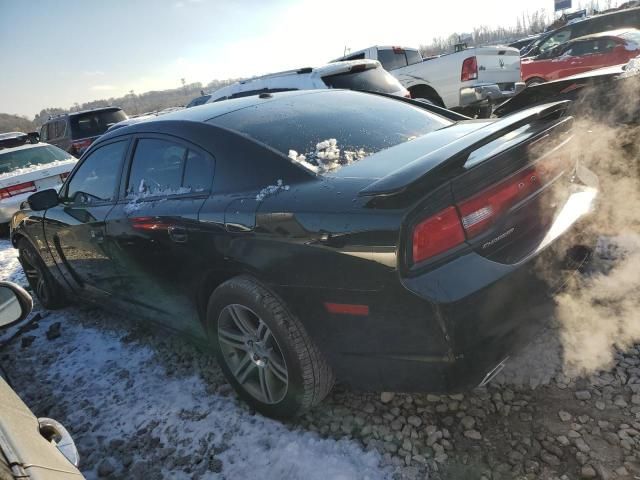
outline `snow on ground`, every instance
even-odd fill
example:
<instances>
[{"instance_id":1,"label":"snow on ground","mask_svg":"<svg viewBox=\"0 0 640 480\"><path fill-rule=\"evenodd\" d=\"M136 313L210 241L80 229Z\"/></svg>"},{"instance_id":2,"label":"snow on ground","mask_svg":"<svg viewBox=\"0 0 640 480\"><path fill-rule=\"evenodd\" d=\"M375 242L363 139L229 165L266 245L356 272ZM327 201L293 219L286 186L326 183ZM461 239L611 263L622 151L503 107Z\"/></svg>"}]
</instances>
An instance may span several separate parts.
<instances>
[{"instance_id":1,"label":"snow on ground","mask_svg":"<svg viewBox=\"0 0 640 480\"><path fill-rule=\"evenodd\" d=\"M19 358L21 370L32 372L29 377L13 378L17 391L36 413L52 415L64 423L74 437L82 457L82 471L90 479L105 475L114 478L188 478L335 479L383 479L390 476L389 470L380 467L380 454L366 451L356 441L328 439L254 414L236 399L211 356L196 349L178 339L168 339L115 315L84 308L72 307L48 314L31 334L36 337L28 347L21 349L19 341L11 346L13 355L7 366L9 373L17 368L10 361ZM0 245L0 276L24 283L13 249L4 240ZM47 340L43 333L55 322L62 322L62 335L53 341Z\"/></svg>"}]
</instances>

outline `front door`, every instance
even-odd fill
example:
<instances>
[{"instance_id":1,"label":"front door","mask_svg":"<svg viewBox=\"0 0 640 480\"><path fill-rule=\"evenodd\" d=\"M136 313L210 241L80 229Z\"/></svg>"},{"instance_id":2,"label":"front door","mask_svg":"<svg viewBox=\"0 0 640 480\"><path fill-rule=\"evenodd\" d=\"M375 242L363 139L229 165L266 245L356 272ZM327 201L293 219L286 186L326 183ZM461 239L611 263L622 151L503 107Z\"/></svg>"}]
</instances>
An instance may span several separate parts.
<instances>
[{"instance_id":1,"label":"front door","mask_svg":"<svg viewBox=\"0 0 640 480\"><path fill-rule=\"evenodd\" d=\"M45 216L45 234L53 256L64 277L78 294L93 300L100 300L111 294L117 281L116 269L110 259L110 253L105 242L105 219L115 204L122 167L129 141L121 140L101 146L88 155L74 171L60 194L61 198L59 205L46 211Z\"/></svg>"},{"instance_id":2,"label":"front door","mask_svg":"<svg viewBox=\"0 0 640 480\"><path fill-rule=\"evenodd\" d=\"M172 328L194 336L204 338L204 332L198 317L196 297L204 270L202 266L208 235L199 227L198 213L209 194L213 178L213 157L195 147L174 138L155 135L136 139L128 176L121 184L121 198L108 216L106 231L112 257L123 280L118 296L144 316Z\"/></svg>"}]
</instances>

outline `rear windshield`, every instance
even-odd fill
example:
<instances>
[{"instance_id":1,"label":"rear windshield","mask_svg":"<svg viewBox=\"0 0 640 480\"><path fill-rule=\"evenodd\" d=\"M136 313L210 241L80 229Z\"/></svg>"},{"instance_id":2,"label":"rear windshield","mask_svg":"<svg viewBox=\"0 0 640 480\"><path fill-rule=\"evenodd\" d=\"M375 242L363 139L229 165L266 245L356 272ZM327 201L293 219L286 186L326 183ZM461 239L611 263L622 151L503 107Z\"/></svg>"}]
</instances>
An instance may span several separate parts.
<instances>
[{"instance_id":1,"label":"rear windshield","mask_svg":"<svg viewBox=\"0 0 640 480\"><path fill-rule=\"evenodd\" d=\"M348 72L332 75L322 77L325 84L331 88L339 88L355 90L370 91L386 93L397 93L404 89L397 79L382 68L369 68L369 69L357 72Z\"/></svg>"},{"instance_id":2,"label":"rear windshield","mask_svg":"<svg viewBox=\"0 0 640 480\"><path fill-rule=\"evenodd\" d=\"M404 50L400 49L395 50L391 49L378 49L378 59L382 65L386 70L393 70L399 68L404 67L408 65L407 59Z\"/></svg>"},{"instance_id":3,"label":"rear windshield","mask_svg":"<svg viewBox=\"0 0 640 480\"><path fill-rule=\"evenodd\" d=\"M38 165L48 164L57 161L70 159L74 158L66 152L52 145L44 145L26 149L10 151L0 151L0 175L10 173L20 169L32 167Z\"/></svg>"},{"instance_id":4,"label":"rear windshield","mask_svg":"<svg viewBox=\"0 0 640 480\"><path fill-rule=\"evenodd\" d=\"M74 115L70 117L70 121L73 139L78 139L102 135L112 125L128 118L122 110L107 110L103 111L88 112L83 114Z\"/></svg>"},{"instance_id":5,"label":"rear windshield","mask_svg":"<svg viewBox=\"0 0 640 480\"><path fill-rule=\"evenodd\" d=\"M322 174L330 172L377 152L411 140L452 124L449 120L402 101L370 94L341 90L320 90L302 94L285 97L255 106L234 111L209 120L210 123L238 131L270 146L312 171Z\"/></svg>"}]
</instances>

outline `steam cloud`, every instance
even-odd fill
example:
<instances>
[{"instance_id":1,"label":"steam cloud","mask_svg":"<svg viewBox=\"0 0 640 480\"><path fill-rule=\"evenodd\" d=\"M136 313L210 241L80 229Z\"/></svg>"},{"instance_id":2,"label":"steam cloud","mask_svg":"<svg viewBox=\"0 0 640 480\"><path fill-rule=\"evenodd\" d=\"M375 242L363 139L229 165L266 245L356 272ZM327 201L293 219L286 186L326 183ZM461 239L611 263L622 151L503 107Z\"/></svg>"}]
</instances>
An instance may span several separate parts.
<instances>
[{"instance_id":1,"label":"steam cloud","mask_svg":"<svg viewBox=\"0 0 640 480\"><path fill-rule=\"evenodd\" d=\"M575 102L574 113L577 119L574 125L575 142L573 148L581 163L598 175L600 184L600 194L597 214L592 216L591 233L599 237L594 259L586 274L574 277L564 290L556 296L556 320L559 324L565 371L574 374L588 374L611 367L617 350L624 351L640 341L640 156L640 128L637 124L640 111L640 81L637 77L611 83L613 95L603 99L602 90L585 90L580 100Z\"/></svg>"}]
</instances>

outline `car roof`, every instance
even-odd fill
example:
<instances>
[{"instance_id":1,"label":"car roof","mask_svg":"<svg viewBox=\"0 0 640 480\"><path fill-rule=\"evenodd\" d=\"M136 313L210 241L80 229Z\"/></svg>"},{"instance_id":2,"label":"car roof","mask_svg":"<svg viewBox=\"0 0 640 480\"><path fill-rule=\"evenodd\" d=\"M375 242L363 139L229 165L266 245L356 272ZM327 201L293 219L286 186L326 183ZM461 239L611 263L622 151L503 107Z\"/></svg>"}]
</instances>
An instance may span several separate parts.
<instances>
[{"instance_id":1,"label":"car roof","mask_svg":"<svg viewBox=\"0 0 640 480\"><path fill-rule=\"evenodd\" d=\"M119 107L113 106L106 107L102 107L90 109L74 112L64 113L53 115L44 123L46 123L67 117L70 117L89 113L103 111L112 111L123 110Z\"/></svg>"},{"instance_id":2,"label":"car roof","mask_svg":"<svg viewBox=\"0 0 640 480\"><path fill-rule=\"evenodd\" d=\"M419 51L419 49L412 47L407 47L395 45L396 46L386 45L375 45L355 51L351 51L347 54L337 58L330 63L336 63L343 60L340 59L346 58L363 53L372 48L379 49L377 50L399 49L413 51Z\"/></svg>"},{"instance_id":3,"label":"car roof","mask_svg":"<svg viewBox=\"0 0 640 480\"><path fill-rule=\"evenodd\" d=\"M15 131L17 132L8 132L0 133L0 140L4 140L14 138L25 136L29 135L28 134L23 132L19 132Z\"/></svg>"},{"instance_id":4,"label":"car roof","mask_svg":"<svg viewBox=\"0 0 640 480\"><path fill-rule=\"evenodd\" d=\"M624 28L602 32L587 35L573 39L572 39L567 43L572 43L576 42L605 37L618 37L626 33L633 32L640 32L640 30L632 28Z\"/></svg>"},{"instance_id":5,"label":"car roof","mask_svg":"<svg viewBox=\"0 0 640 480\"><path fill-rule=\"evenodd\" d=\"M352 67L362 65L368 66L372 68L380 67L380 63L376 60L366 59L359 59L355 60L351 60L328 63L319 67L308 67L272 73L241 80L235 83L242 84L250 83L255 80L260 80L279 77L288 76L308 75L314 73L316 73L322 76L335 74L349 72Z\"/></svg>"},{"instance_id":6,"label":"car roof","mask_svg":"<svg viewBox=\"0 0 640 480\"><path fill-rule=\"evenodd\" d=\"M27 150L35 148L37 148L45 146L54 146L46 143L38 143L36 144L27 144L15 147L5 148L0 148L0 155L11 152L23 150Z\"/></svg>"}]
</instances>

